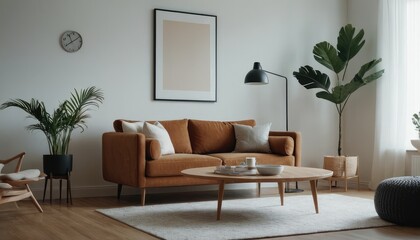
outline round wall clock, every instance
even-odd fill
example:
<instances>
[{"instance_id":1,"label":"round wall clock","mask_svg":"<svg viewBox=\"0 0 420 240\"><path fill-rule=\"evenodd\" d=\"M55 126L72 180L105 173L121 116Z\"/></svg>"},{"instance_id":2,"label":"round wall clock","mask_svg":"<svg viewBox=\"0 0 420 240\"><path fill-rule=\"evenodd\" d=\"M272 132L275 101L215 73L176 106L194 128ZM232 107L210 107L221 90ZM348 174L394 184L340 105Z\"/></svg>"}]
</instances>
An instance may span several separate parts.
<instances>
[{"instance_id":1,"label":"round wall clock","mask_svg":"<svg viewBox=\"0 0 420 240\"><path fill-rule=\"evenodd\" d=\"M68 52L75 52L79 50L82 46L83 41L81 36L78 32L74 31L67 31L62 34L60 42L63 49Z\"/></svg>"}]
</instances>

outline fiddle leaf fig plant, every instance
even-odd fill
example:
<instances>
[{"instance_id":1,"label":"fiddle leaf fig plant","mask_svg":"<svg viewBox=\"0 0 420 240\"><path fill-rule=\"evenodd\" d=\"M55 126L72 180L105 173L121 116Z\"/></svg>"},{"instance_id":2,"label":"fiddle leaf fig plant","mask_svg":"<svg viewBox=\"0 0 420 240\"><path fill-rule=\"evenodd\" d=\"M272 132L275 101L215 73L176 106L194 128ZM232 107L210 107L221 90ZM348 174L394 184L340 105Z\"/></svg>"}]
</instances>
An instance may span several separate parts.
<instances>
[{"instance_id":1,"label":"fiddle leaf fig plant","mask_svg":"<svg viewBox=\"0 0 420 240\"><path fill-rule=\"evenodd\" d=\"M0 110L12 107L18 108L29 114L28 118L35 119L37 122L28 126L27 129L31 131L38 130L43 132L47 139L50 154L57 155L68 154L68 150L71 137L73 130L80 128L82 133L87 126L85 120L91 116L87 113L91 106L96 107L104 100L103 92L99 89L95 87L91 87L78 91L76 90L71 94L71 98L60 103L57 109L56 109L50 114L46 109L44 102L32 98L29 102L21 99L13 99L6 102L0 106Z\"/></svg>"},{"instance_id":2,"label":"fiddle leaf fig plant","mask_svg":"<svg viewBox=\"0 0 420 240\"><path fill-rule=\"evenodd\" d=\"M362 65L357 73L353 77L347 78L347 72L350 61L361 50L365 43L364 36L364 30L362 29L356 33L356 30L350 23L340 29L336 48L327 41L320 42L314 46L313 51L314 57L316 61L333 72L334 76L330 78L327 74L315 69L308 65L300 67L298 71L293 72L299 83L307 89L318 88L322 90L316 93L316 97L332 102L335 106L339 116L338 137L338 155L341 156L342 122L342 114L349 99L353 93L363 86L381 77L385 70L381 70L370 73L382 59L374 59ZM334 84L330 84L333 80Z\"/></svg>"}]
</instances>

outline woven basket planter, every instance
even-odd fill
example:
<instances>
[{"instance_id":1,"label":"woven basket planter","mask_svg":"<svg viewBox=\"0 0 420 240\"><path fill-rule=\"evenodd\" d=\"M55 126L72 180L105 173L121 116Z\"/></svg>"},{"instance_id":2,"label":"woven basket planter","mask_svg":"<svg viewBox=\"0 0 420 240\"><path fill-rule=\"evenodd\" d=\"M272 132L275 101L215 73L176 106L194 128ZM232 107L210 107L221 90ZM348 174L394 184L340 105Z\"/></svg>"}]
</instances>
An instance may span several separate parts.
<instances>
[{"instance_id":1,"label":"woven basket planter","mask_svg":"<svg viewBox=\"0 0 420 240\"><path fill-rule=\"evenodd\" d=\"M333 177L351 177L356 175L357 173L358 161L358 156L324 156L324 169L327 169L333 171Z\"/></svg>"}]
</instances>

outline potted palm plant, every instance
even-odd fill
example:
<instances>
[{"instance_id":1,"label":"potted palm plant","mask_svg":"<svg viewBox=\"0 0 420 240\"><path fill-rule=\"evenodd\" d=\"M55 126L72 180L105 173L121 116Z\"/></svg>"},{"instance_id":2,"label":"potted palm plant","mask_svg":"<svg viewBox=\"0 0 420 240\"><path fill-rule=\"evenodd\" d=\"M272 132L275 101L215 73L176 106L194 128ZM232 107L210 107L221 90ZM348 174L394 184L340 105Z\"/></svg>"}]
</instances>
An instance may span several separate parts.
<instances>
[{"instance_id":1,"label":"potted palm plant","mask_svg":"<svg viewBox=\"0 0 420 240\"><path fill-rule=\"evenodd\" d=\"M364 31L362 28L356 35L356 30L350 23L340 29L337 41L337 48L326 41L321 42L315 45L313 49L314 57L316 61L332 71L334 75L332 79L326 74L307 65L300 67L298 71L292 72L301 85L308 89L320 88L322 90L316 93L316 97L329 101L335 105L338 115L338 147L337 151L340 162L343 162L342 149L342 116L346 105L352 94L365 85L376 80L382 76L385 70L374 71L373 73L367 74L370 71L374 69L377 64L381 62L381 59L374 59L362 65L357 73L349 79L346 78L347 70L351 59L361 50L365 43L364 36ZM338 170L333 172L335 176L343 174ZM332 80L336 84L331 84ZM325 158L331 158L329 155Z\"/></svg>"},{"instance_id":2,"label":"potted palm plant","mask_svg":"<svg viewBox=\"0 0 420 240\"><path fill-rule=\"evenodd\" d=\"M86 119L90 117L87 113L91 106L98 107L104 98L101 90L95 87L90 87L79 91L75 89L71 96L71 98L60 103L57 109L53 110L52 115L47 111L44 102L32 98L29 102L21 99L13 99L3 103L0 107L0 110L12 107L18 108L29 114L29 118L35 119L37 122L26 127L31 131L38 130L43 132L47 139L49 150L49 155L43 155L44 172L49 176L53 175L58 176L68 174L72 169L72 155L68 153L69 146L73 130L80 128L82 133L86 127Z\"/></svg>"}]
</instances>

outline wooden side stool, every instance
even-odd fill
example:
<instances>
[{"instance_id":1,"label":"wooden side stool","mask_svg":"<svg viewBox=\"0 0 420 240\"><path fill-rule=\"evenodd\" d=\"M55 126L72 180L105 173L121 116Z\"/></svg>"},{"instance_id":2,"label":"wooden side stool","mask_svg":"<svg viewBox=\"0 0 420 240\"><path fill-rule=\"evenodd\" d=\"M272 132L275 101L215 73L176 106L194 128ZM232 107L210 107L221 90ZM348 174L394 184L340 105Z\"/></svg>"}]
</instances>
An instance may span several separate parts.
<instances>
[{"instance_id":1,"label":"wooden side stool","mask_svg":"<svg viewBox=\"0 0 420 240\"><path fill-rule=\"evenodd\" d=\"M333 156L329 157L327 155L324 159L324 169L327 169L333 171L333 176L324 180L329 181L330 191L332 191L332 182L335 182L336 187L338 181L345 181L345 190L347 193L348 185L348 180L353 179L357 179L357 188L359 191L359 179L358 170L359 164L357 155L353 157L337 156Z\"/></svg>"}]
</instances>

